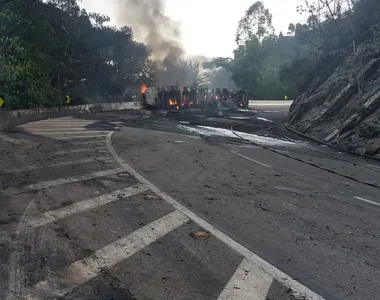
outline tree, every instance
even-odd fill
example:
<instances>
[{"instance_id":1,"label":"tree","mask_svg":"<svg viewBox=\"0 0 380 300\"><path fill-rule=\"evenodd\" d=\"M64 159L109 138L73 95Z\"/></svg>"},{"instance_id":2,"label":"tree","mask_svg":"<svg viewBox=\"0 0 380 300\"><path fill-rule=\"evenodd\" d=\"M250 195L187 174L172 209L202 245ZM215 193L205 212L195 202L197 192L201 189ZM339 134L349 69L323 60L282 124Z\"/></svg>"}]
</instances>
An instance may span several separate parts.
<instances>
[{"instance_id":1,"label":"tree","mask_svg":"<svg viewBox=\"0 0 380 300\"><path fill-rule=\"evenodd\" d=\"M146 46L133 41L133 34L130 27L118 28L108 27L103 24L110 19L106 16L95 13L88 13L79 7L76 0L51 0L47 1L37 0L0 0L1 11L0 16L0 88L4 96L8 108L25 108L58 106L63 104L64 95L70 93L74 102L79 97L88 101L109 101L114 97L123 97L127 87L139 84L143 80L151 79L152 65L149 59L150 54Z\"/></svg>"},{"instance_id":2,"label":"tree","mask_svg":"<svg viewBox=\"0 0 380 300\"><path fill-rule=\"evenodd\" d=\"M260 41L267 35L273 34L274 30L272 23L272 16L268 10L260 0L249 7L244 16L239 22L239 23L236 35L236 42L238 45L242 45L248 41L255 37Z\"/></svg>"}]
</instances>

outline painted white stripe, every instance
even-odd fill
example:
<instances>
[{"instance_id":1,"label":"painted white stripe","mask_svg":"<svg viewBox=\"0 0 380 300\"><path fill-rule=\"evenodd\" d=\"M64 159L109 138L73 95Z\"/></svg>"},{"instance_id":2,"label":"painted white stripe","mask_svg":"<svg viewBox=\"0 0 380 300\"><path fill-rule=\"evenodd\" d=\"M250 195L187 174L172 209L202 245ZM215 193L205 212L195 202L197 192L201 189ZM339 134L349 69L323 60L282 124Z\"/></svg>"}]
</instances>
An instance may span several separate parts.
<instances>
[{"instance_id":1,"label":"painted white stripe","mask_svg":"<svg viewBox=\"0 0 380 300\"><path fill-rule=\"evenodd\" d=\"M82 121L73 121L57 122L45 121L43 122L38 122L28 123L24 125L20 125L20 127L25 128L37 126L38 127L45 127L64 126L85 126L90 125L95 123L95 121L84 122Z\"/></svg>"},{"instance_id":2,"label":"painted white stripe","mask_svg":"<svg viewBox=\"0 0 380 300\"><path fill-rule=\"evenodd\" d=\"M79 127L83 128L87 126L87 125L91 125L93 123L73 123L69 124L65 123L53 123L55 124L47 123L43 124L37 123L29 123L29 124L18 126L21 128L36 128L36 129L40 128L44 128L61 127L68 127L66 128L75 127Z\"/></svg>"},{"instance_id":3,"label":"painted white stripe","mask_svg":"<svg viewBox=\"0 0 380 300\"><path fill-rule=\"evenodd\" d=\"M84 211L92 210L113 202L118 201L124 198L132 196L148 190L146 186L140 184L120 190L104 195L98 196L98 197L86 200L52 211L48 211L37 217L29 218L26 222L28 226L34 227L38 227L43 226L48 224L68 217L72 215L77 214Z\"/></svg>"},{"instance_id":4,"label":"painted white stripe","mask_svg":"<svg viewBox=\"0 0 380 300\"><path fill-rule=\"evenodd\" d=\"M298 194L303 194L301 190L294 188L287 187L275 186L274 188L279 190L286 191Z\"/></svg>"},{"instance_id":5,"label":"painted white stripe","mask_svg":"<svg viewBox=\"0 0 380 300\"><path fill-rule=\"evenodd\" d=\"M46 123L63 122L95 122L95 120L91 120L83 119L68 117L63 117L61 118L53 118L36 121L30 123Z\"/></svg>"},{"instance_id":6,"label":"painted white stripe","mask_svg":"<svg viewBox=\"0 0 380 300\"><path fill-rule=\"evenodd\" d=\"M178 133L170 132L155 130L149 130L150 133L159 134L168 135L179 136L186 137L188 138L201 140L202 138L199 136L190 135ZM145 129L137 128L133 128L134 131L139 131L143 133L145 132L146 134L146 130Z\"/></svg>"},{"instance_id":7,"label":"painted white stripe","mask_svg":"<svg viewBox=\"0 0 380 300\"><path fill-rule=\"evenodd\" d=\"M262 149L262 147L251 145L233 145L236 147L242 148L257 149Z\"/></svg>"},{"instance_id":8,"label":"painted white stripe","mask_svg":"<svg viewBox=\"0 0 380 300\"><path fill-rule=\"evenodd\" d=\"M15 188L11 188L3 190L0 194L7 196L35 190L39 190L47 188L66 184L71 183L82 181L103 177L120 173L126 172L124 168L119 168L115 169L108 170L95 172L80 176L76 177L72 177L62 178L54 180L42 182L21 187Z\"/></svg>"},{"instance_id":9,"label":"painted white stripe","mask_svg":"<svg viewBox=\"0 0 380 300\"><path fill-rule=\"evenodd\" d=\"M21 145L25 147L34 147L32 146L39 144L35 142L21 138L23 137L18 138L14 138L9 135L4 134L0 133L0 143L10 143L16 145Z\"/></svg>"},{"instance_id":10,"label":"painted white stripe","mask_svg":"<svg viewBox=\"0 0 380 300\"><path fill-rule=\"evenodd\" d=\"M55 127L51 128L41 127L43 128L29 127L25 129L29 132L37 133L42 132L47 132L49 133L53 131L56 132L64 132L62 133L69 132L77 131L86 132L86 133L90 130L85 127L58 127L54 126Z\"/></svg>"},{"instance_id":11,"label":"painted white stripe","mask_svg":"<svg viewBox=\"0 0 380 300\"><path fill-rule=\"evenodd\" d=\"M107 134L103 134L99 135L74 135L67 137L68 136L58 137L53 137L53 139L60 140L67 140L78 139L95 138L103 138L107 136ZM89 133L88 131L87 133Z\"/></svg>"},{"instance_id":12,"label":"painted white stripe","mask_svg":"<svg viewBox=\"0 0 380 300\"><path fill-rule=\"evenodd\" d=\"M24 168L18 168L9 170L5 170L4 173L10 173L8 174L29 171L40 169L49 168L53 168L57 167L75 165L77 164L94 163L98 162L111 163L115 161L112 158L103 156L105 157L96 157L78 160L70 161L59 162L46 165L33 165L27 166Z\"/></svg>"},{"instance_id":13,"label":"painted white stripe","mask_svg":"<svg viewBox=\"0 0 380 300\"><path fill-rule=\"evenodd\" d=\"M271 168L272 166L266 164L259 161L258 161L246 156L232 150L230 150L230 152L238 156L243 158L260 165L268 168Z\"/></svg>"},{"instance_id":14,"label":"painted white stripe","mask_svg":"<svg viewBox=\"0 0 380 300\"><path fill-rule=\"evenodd\" d=\"M218 298L218 300L266 300L269 289L273 281L273 278L257 266L253 265L249 260L243 258L243 260L238 268Z\"/></svg>"},{"instance_id":15,"label":"painted white stripe","mask_svg":"<svg viewBox=\"0 0 380 300\"><path fill-rule=\"evenodd\" d=\"M94 252L94 254L88 257L78 261L59 271L57 275L51 275L44 281L38 283L30 289L26 298L28 300L41 300L50 297L61 297L71 291L75 288L80 286L99 275L102 270L107 269L126 259L185 223L190 219L178 211L175 211L137 230L131 234L120 239Z\"/></svg>"},{"instance_id":16,"label":"painted white stripe","mask_svg":"<svg viewBox=\"0 0 380 300\"><path fill-rule=\"evenodd\" d=\"M103 148L94 148L96 149L90 148L85 148L81 149L75 149L65 150L57 151L52 153L53 155L58 156L68 154L74 154L86 152L94 152L100 154L105 154L108 152L105 150L100 150Z\"/></svg>"},{"instance_id":17,"label":"painted white stripe","mask_svg":"<svg viewBox=\"0 0 380 300\"><path fill-rule=\"evenodd\" d=\"M87 131L78 131L56 132L52 132L46 131L38 132L39 135L60 135L77 134L93 134L91 133L97 134L101 133L102 134L107 134L111 131L99 131L93 130L95 131L89 130L85 130Z\"/></svg>"},{"instance_id":18,"label":"painted white stripe","mask_svg":"<svg viewBox=\"0 0 380 300\"><path fill-rule=\"evenodd\" d=\"M376 206L380 206L380 203L366 199L362 197L354 197L354 199L362 201Z\"/></svg>"},{"instance_id":19,"label":"painted white stripe","mask_svg":"<svg viewBox=\"0 0 380 300\"><path fill-rule=\"evenodd\" d=\"M113 147L111 139L114 132L108 134L106 142L109 151L118 163L128 172L143 184L150 188L156 195L164 200L174 208L181 212L192 220L204 229L212 234L238 253L263 270L278 281L293 290L306 296L308 300L325 300L325 299L280 270L228 236L181 204L173 198L161 190L141 175L128 164L118 155Z\"/></svg>"},{"instance_id":20,"label":"painted white stripe","mask_svg":"<svg viewBox=\"0 0 380 300\"><path fill-rule=\"evenodd\" d=\"M96 145L101 147L102 149L104 146L104 140L89 140L87 141L75 141L63 142L67 144L64 145L76 146L79 148L88 146L89 148L90 146L92 150L94 146L93 144L97 144Z\"/></svg>"}]
</instances>

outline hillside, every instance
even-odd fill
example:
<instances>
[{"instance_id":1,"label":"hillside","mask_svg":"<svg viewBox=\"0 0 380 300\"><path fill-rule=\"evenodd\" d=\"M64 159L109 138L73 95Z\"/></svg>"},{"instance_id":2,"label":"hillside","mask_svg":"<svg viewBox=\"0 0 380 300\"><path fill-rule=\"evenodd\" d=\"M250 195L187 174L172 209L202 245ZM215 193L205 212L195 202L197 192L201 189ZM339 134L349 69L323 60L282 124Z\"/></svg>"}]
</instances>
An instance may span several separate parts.
<instances>
[{"instance_id":1,"label":"hillside","mask_svg":"<svg viewBox=\"0 0 380 300\"><path fill-rule=\"evenodd\" d=\"M307 87L306 91L296 99L290 109L288 121L288 127L323 141L356 153L372 155L380 158L380 31L372 38L358 46L356 58L352 55L346 58L343 63L331 72L327 71L321 72ZM357 73L360 80L360 92L357 83ZM357 65L356 71L352 69L352 65Z\"/></svg>"}]
</instances>

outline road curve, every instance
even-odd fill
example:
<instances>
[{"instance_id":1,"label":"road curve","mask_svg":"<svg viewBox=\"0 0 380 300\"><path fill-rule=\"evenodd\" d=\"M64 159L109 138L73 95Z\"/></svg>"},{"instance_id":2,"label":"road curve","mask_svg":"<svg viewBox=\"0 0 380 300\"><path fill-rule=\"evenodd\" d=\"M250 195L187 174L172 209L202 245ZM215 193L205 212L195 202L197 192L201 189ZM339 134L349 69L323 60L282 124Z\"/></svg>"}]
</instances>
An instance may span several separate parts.
<instances>
[{"instance_id":1,"label":"road curve","mask_svg":"<svg viewBox=\"0 0 380 300\"><path fill-rule=\"evenodd\" d=\"M1 167L0 263L5 271L0 277L0 299L290 299L375 299L380 292L379 232L379 165L303 141L285 131L280 124L286 113L284 107L259 107L246 111L225 111L222 119L212 112L192 111L178 115L167 113L149 115L123 112L98 114L37 121L0 134Z\"/></svg>"}]
</instances>

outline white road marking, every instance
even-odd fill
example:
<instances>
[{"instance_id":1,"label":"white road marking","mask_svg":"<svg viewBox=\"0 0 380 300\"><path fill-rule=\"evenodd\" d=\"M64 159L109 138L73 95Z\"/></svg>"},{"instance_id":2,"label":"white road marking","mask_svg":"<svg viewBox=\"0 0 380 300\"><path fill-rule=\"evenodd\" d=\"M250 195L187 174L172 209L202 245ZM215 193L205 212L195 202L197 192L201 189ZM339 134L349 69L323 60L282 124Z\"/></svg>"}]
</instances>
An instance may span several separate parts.
<instances>
[{"instance_id":1,"label":"white road marking","mask_svg":"<svg viewBox=\"0 0 380 300\"><path fill-rule=\"evenodd\" d=\"M90 125L94 123L83 123L85 124L77 123L71 124L63 123L59 123L55 124L49 123L42 124L38 123L38 124L35 123L31 124L32 123L25 125L18 126L21 128L25 129L36 128L34 129L44 128L50 128L54 127L55 128L70 128L74 127L86 128L87 125Z\"/></svg>"},{"instance_id":2,"label":"white road marking","mask_svg":"<svg viewBox=\"0 0 380 300\"><path fill-rule=\"evenodd\" d=\"M99 134L97 135L72 135L68 137L68 136L59 137L55 137L56 140L68 140L77 139L94 138L103 138L107 136L107 134L103 134L99 135ZM87 134L91 132L86 132ZM108 132L109 134L109 131Z\"/></svg>"},{"instance_id":3,"label":"white road marking","mask_svg":"<svg viewBox=\"0 0 380 300\"><path fill-rule=\"evenodd\" d=\"M81 149L73 149L57 151L52 153L54 155L58 156L68 154L74 154L86 152L94 152L102 154L104 154L108 152L105 150L100 150L103 148L94 148L96 149L90 148L83 148Z\"/></svg>"},{"instance_id":4,"label":"white road marking","mask_svg":"<svg viewBox=\"0 0 380 300\"><path fill-rule=\"evenodd\" d=\"M104 140L89 140L87 141L69 141L67 144L71 146L74 145L79 147L79 148L87 146L87 145L93 149L94 144L96 144L102 148L104 147ZM60 142L59 144L61 144ZM97 147L96 149L98 149ZM75 150L74 148L73 150Z\"/></svg>"},{"instance_id":5,"label":"white road marking","mask_svg":"<svg viewBox=\"0 0 380 300\"><path fill-rule=\"evenodd\" d=\"M50 274L46 280L42 281L31 287L26 298L28 300L41 300L47 297L61 297L99 275L102 270L107 269L126 259L167 234L184 224L190 220L183 214L177 210L161 218L110 244L94 252L94 254L88 257L78 261L59 271L57 275Z\"/></svg>"},{"instance_id":6,"label":"white road marking","mask_svg":"<svg viewBox=\"0 0 380 300\"><path fill-rule=\"evenodd\" d=\"M68 217L72 215L77 214L81 212L91 210L122 199L128 197L147 191L148 189L147 187L141 184L136 185L104 195L99 196L94 198L82 201L53 211L49 211L44 213L37 217L32 217L25 221L28 226L34 227L38 227L43 226L48 224Z\"/></svg>"},{"instance_id":7,"label":"white road marking","mask_svg":"<svg viewBox=\"0 0 380 300\"><path fill-rule=\"evenodd\" d=\"M95 134L107 134L111 131L101 131L93 130L95 131L89 130L85 130L87 131L69 131L63 132L65 131L56 132L58 131L53 132L47 131L38 132L39 135L59 135L84 134L90 134L94 133Z\"/></svg>"},{"instance_id":8,"label":"white road marking","mask_svg":"<svg viewBox=\"0 0 380 300\"><path fill-rule=\"evenodd\" d=\"M7 196L13 195L25 192L44 189L47 188L66 184L71 183L82 181L103 177L120 173L125 172L125 168L119 168L115 169L108 170L95 172L80 176L74 177L61 178L59 179L48 181L38 183L20 187L16 188L11 188L3 190L0 194Z\"/></svg>"},{"instance_id":9,"label":"white road marking","mask_svg":"<svg viewBox=\"0 0 380 300\"><path fill-rule=\"evenodd\" d=\"M272 166L266 164L259 161L258 161L246 156L232 150L230 150L230 152L240 157L248 160L255 163L265 167L268 168L272 168Z\"/></svg>"},{"instance_id":10,"label":"white road marking","mask_svg":"<svg viewBox=\"0 0 380 300\"><path fill-rule=\"evenodd\" d=\"M380 206L380 203L369 200L362 197L354 197L354 199L362 201L376 206Z\"/></svg>"},{"instance_id":11,"label":"white road marking","mask_svg":"<svg viewBox=\"0 0 380 300\"><path fill-rule=\"evenodd\" d=\"M380 166L375 165L371 164L365 164L368 166L374 168L378 170L380 170Z\"/></svg>"},{"instance_id":12,"label":"white road marking","mask_svg":"<svg viewBox=\"0 0 380 300\"><path fill-rule=\"evenodd\" d=\"M273 121L262 117L257 117L258 120L263 120L264 121L273 123Z\"/></svg>"},{"instance_id":13,"label":"white road marking","mask_svg":"<svg viewBox=\"0 0 380 300\"><path fill-rule=\"evenodd\" d=\"M173 198L161 190L145 178L124 161L116 152L112 145L111 139L114 132L110 132L107 137L106 142L109 151L118 163L127 171L143 184L150 188L151 191L164 200L174 208L181 212L204 229L212 234L238 253L250 261L256 266L262 269L279 282L291 289L306 296L308 300L324 300L324 298L310 290L299 282L275 267L227 235L181 204Z\"/></svg>"},{"instance_id":14,"label":"white road marking","mask_svg":"<svg viewBox=\"0 0 380 300\"><path fill-rule=\"evenodd\" d=\"M170 132L161 131L157 130L149 130L151 133L167 135L173 135L185 137L193 139L198 139L200 140L203 139L199 136L190 135L178 133ZM146 130L139 128L134 128L134 130L137 130L142 132L146 132ZM108 135L110 133L109 131Z\"/></svg>"},{"instance_id":15,"label":"white road marking","mask_svg":"<svg viewBox=\"0 0 380 300\"><path fill-rule=\"evenodd\" d=\"M3 173L10 173L8 174L29 171L47 168L53 168L57 167L74 165L78 164L93 163L98 162L111 163L115 161L112 158L104 156L105 157L96 157L78 160L70 161L59 162L46 165L30 165L24 168L19 168L8 170L3 170Z\"/></svg>"},{"instance_id":16,"label":"white road marking","mask_svg":"<svg viewBox=\"0 0 380 300\"><path fill-rule=\"evenodd\" d=\"M55 127L54 125L54 128L50 128L42 127L43 128L29 127L25 129L29 132L35 133L46 132L48 133L53 132L61 133L72 132L78 133L77 132L77 131L82 132L93 132L93 131L88 129L85 127L76 127L78 126L72 127Z\"/></svg>"},{"instance_id":17,"label":"white road marking","mask_svg":"<svg viewBox=\"0 0 380 300\"><path fill-rule=\"evenodd\" d=\"M235 145L233 146L243 148L257 149L261 149L263 148L258 146L252 145Z\"/></svg>"},{"instance_id":18,"label":"white road marking","mask_svg":"<svg viewBox=\"0 0 380 300\"><path fill-rule=\"evenodd\" d=\"M279 186L275 186L274 188L279 190L286 191L298 194L302 194L302 191L298 189L294 188L284 187Z\"/></svg>"},{"instance_id":19,"label":"white road marking","mask_svg":"<svg viewBox=\"0 0 380 300\"><path fill-rule=\"evenodd\" d=\"M269 289L274 279L267 273L257 266L256 266L246 259L243 260L234 274L218 298L218 300L266 300Z\"/></svg>"}]
</instances>

